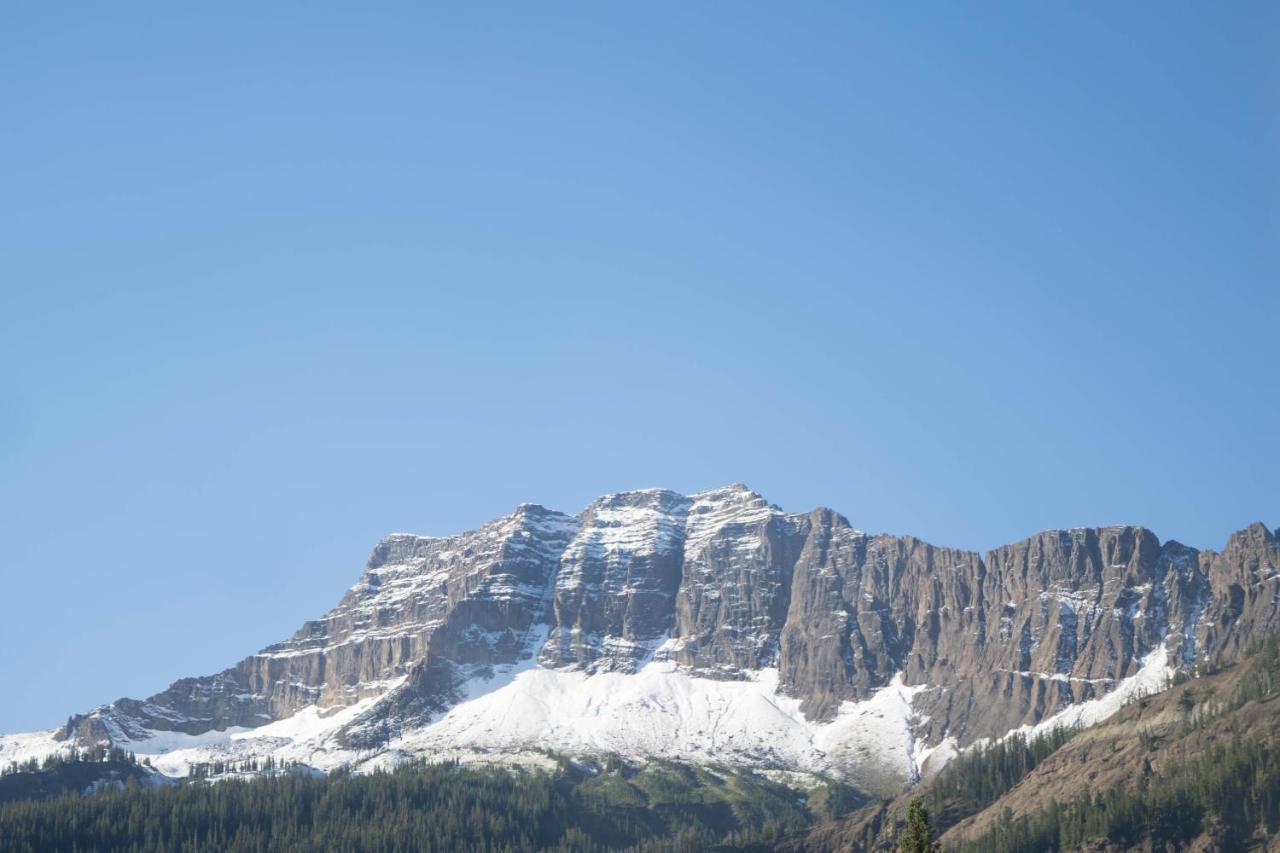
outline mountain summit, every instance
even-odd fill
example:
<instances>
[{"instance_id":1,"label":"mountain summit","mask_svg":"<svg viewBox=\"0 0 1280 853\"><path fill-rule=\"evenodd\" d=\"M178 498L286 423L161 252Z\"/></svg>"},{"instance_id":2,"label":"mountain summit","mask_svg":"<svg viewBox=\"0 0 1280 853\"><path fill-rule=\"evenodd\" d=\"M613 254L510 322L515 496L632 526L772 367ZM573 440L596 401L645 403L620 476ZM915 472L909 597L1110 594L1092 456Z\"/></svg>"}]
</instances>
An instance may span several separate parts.
<instances>
[{"instance_id":1,"label":"mountain summit","mask_svg":"<svg viewBox=\"0 0 1280 853\"><path fill-rule=\"evenodd\" d=\"M122 699L71 718L58 730L0 737L0 764L92 744L112 744L146 755L165 773L181 776L203 762L270 758L319 768L384 766L421 755L537 762L540 750L680 759L835 775L873 793L892 793L936 770L962 747L1021 728L1102 719L1136 693L1159 689L1174 672L1235 661L1250 639L1276 627L1280 597L1280 547L1275 532L1258 523L1233 535L1221 553L1198 551L1132 526L1047 531L981 555L898 536L865 534L831 509L787 513L740 484L687 496L658 489L604 495L575 516L527 503L474 531L443 538L394 533L376 545L360 578L333 610L279 642L213 676L183 679L146 700Z\"/></svg>"}]
</instances>

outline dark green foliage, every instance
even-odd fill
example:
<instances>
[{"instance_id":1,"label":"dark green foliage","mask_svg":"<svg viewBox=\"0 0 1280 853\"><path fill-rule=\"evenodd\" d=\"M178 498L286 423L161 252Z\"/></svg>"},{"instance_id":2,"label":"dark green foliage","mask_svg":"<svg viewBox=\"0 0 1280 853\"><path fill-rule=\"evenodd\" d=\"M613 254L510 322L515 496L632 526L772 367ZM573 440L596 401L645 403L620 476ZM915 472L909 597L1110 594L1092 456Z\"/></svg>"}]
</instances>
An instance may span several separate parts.
<instances>
[{"instance_id":1,"label":"dark green foliage","mask_svg":"<svg viewBox=\"0 0 1280 853\"><path fill-rule=\"evenodd\" d=\"M947 812L962 816L975 813L1002 796L1071 738L1078 730L1070 727L1055 727L1041 735L1029 739L1020 733L999 741L967 751L946 765L930 785L935 812L941 813L944 807Z\"/></svg>"},{"instance_id":2,"label":"dark green foliage","mask_svg":"<svg viewBox=\"0 0 1280 853\"><path fill-rule=\"evenodd\" d=\"M64 765L109 763L120 765L138 765L138 760L134 754L115 746L97 745L81 749L72 746L64 751L46 755L41 761L33 758L21 763L11 762L0 768L0 776L18 773L29 773L57 768Z\"/></svg>"},{"instance_id":3,"label":"dark green foliage","mask_svg":"<svg viewBox=\"0 0 1280 853\"><path fill-rule=\"evenodd\" d=\"M925 795L932 807L924 813L933 825L931 831L944 832L962 819L978 812L1002 796L1077 732L1074 728L1060 727L1030 739L1018 733L1003 740L969 750L954 758L928 785ZM884 807L866 823L863 837L857 840L863 850L892 848L910 828L911 812L917 802L924 808L922 800L915 800L908 809L908 825L893 822L890 810Z\"/></svg>"},{"instance_id":4,"label":"dark green foliage","mask_svg":"<svg viewBox=\"0 0 1280 853\"><path fill-rule=\"evenodd\" d=\"M820 798L824 805L812 812L798 791L749 772L712 770L658 762L641 769L616 762L594 773L567 767L559 773L439 764L402 766L393 771L360 776L341 773L319 778L300 773L211 784L195 781L155 791L134 787L83 797L65 794L57 799L0 804L0 836L5 850L87 849L125 851L196 850L490 851L631 849L644 852L704 850L718 844L742 846L767 842L808 826L832 802L861 803L837 785Z\"/></svg>"},{"instance_id":5,"label":"dark green foliage","mask_svg":"<svg viewBox=\"0 0 1280 853\"><path fill-rule=\"evenodd\" d=\"M921 799L916 798L911 803L908 809L906 825L898 840L898 848L901 853L930 853L935 849L933 837L934 833L929 814Z\"/></svg>"},{"instance_id":6,"label":"dark green foliage","mask_svg":"<svg viewBox=\"0 0 1280 853\"><path fill-rule=\"evenodd\" d=\"M1181 848L1204 832L1213 836L1222 849L1244 849L1246 839L1261 827L1271 834L1280 828L1280 757L1275 749L1237 739L1228 746L1220 746L1158 778L1147 778L1135 789L1113 789L1065 806L1054 803L1049 808L1018 818L1006 812L989 834L957 849L963 851L1047 851L1069 849L1091 839L1105 838L1124 846L1139 846L1148 840Z\"/></svg>"},{"instance_id":7,"label":"dark green foliage","mask_svg":"<svg viewBox=\"0 0 1280 853\"><path fill-rule=\"evenodd\" d=\"M11 762L0 773L0 803L18 800L53 797L66 792L81 792L145 781L154 775L144 764L140 764L134 755L116 747L109 748L99 746L82 750L70 749L64 752L50 755L39 761L34 758L21 763Z\"/></svg>"}]
</instances>

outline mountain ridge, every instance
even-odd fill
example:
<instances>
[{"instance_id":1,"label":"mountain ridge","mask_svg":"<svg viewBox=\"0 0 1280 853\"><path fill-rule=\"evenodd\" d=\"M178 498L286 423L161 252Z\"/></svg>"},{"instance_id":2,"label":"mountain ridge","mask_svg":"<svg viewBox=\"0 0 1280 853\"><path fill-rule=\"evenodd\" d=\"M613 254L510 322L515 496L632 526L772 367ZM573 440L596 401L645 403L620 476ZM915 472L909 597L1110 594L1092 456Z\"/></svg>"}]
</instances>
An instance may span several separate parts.
<instances>
[{"instance_id":1,"label":"mountain ridge","mask_svg":"<svg viewBox=\"0 0 1280 853\"><path fill-rule=\"evenodd\" d=\"M145 700L121 699L71 718L43 743L0 736L0 757L69 744L172 744L172 752L286 727L300 714L343 723L325 734L325 753L363 760L432 727L478 749L516 748L509 724L464 713L504 714L489 705L570 702L555 711L573 719L596 701L597 686L624 696L638 676L651 690L612 712L654 728L653 740L638 742L625 732L600 729L589 739L567 731L558 747L588 751L667 749L672 738L699 757L839 774L882 791L909 783L970 743L1044 720L1133 682L1148 664L1176 671L1233 660L1251 637L1275 625L1280 597L1280 552L1275 533L1259 521L1230 536L1222 552L1200 551L1132 525L1051 530L980 553L931 545L915 537L863 533L830 508L788 513L739 483L690 495L657 488L604 495L573 516L532 503L456 537L390 533L376 544L359 579L330 612L218 674L181 680ZM889 729L876 729L868 715L887 703L894 708ZM727 720L739 740L718 742L717 725ZM893 754L879 754L869 740L888 738ZM754 727L774 732L780 748L751 733Z\"/></svg>"}]
</instances>

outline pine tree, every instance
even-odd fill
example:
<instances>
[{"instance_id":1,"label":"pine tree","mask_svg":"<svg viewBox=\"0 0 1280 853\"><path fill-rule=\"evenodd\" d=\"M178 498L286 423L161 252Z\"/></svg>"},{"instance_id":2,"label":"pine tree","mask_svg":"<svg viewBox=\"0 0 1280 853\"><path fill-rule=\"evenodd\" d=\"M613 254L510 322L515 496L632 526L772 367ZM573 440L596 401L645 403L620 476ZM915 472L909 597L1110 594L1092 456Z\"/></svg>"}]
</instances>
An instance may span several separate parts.
<instances>
[{"instance_id":1,"label":"pine tree","mask_svg":"<svg viewBox=\"0 0 1280 853\"><path fill-rule=\"evenodd\" d=\"M903 853L931 853L937 849L933 841L933 830L929 814L921 798L916 798L911 803L908 810L906 827L899 839L898 848Z\"/></svg>"}]
</instances>

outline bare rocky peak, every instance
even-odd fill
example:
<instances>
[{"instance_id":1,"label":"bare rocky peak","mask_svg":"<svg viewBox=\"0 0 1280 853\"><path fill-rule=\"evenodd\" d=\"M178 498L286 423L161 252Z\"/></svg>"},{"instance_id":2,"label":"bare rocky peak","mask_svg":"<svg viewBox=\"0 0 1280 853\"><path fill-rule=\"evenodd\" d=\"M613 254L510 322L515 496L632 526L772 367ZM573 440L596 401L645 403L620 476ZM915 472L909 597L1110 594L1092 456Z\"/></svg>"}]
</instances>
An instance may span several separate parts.
<instances>
[{"instance_id":1,"label":"bare rocky peak","mask_svg":"<svg viewBox=\"0 0 1280 853\"><path fill-rule=\"evenodd\" d=\"M915 538L861 533L834 510L787 513L740 484L687 496L657 489L606 495L574 517L530 503L474 531L447 538L394 534L377 543L360 578L333 610L277 644L212 677L182 680L145 701L123 699L70 720L61 736L118 741L145 731L170 730L193 734L231 726L256 727L309 706L346 707L371 696L387 697L353 725L351 739L369 747L452 706L465 680L517 661L588 672L634 672L652 659L670 661L700 678L742 679L776 668L779 691L802 700L801 709L810 720L832 719L845 701L865 699L900 673L906 684L929 686L914 699L926 743L953 736L962 744L1045 718L1067 706L1104 694L1156 652L1182 668L1237 658L1251 637L1276 628L1280 595L1280 546L1274 532L1257 523L1232 536L1221 554L1197 551L1134 526L1048 531L982 554L931 545Z\"/></svg>"}]
</instances>

